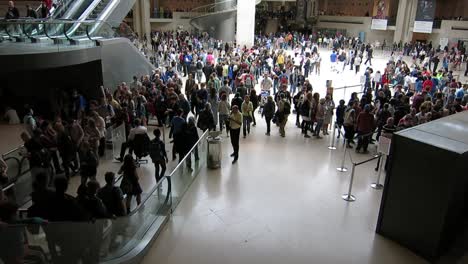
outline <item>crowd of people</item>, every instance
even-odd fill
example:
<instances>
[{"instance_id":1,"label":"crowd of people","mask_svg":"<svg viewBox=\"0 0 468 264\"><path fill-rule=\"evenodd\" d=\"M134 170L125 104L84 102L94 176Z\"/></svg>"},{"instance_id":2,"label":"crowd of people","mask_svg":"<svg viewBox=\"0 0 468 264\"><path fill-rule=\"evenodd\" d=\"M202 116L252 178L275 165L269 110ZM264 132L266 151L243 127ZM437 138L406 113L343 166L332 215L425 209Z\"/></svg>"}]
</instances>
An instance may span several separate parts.
<instances>
[{"instance_id":1,"label":"crowd of people","mask_svg":"<svg viewBox=\"0 0 468 264\"><path fill-rule=\"evenodd\" d=\"M19 19L20 17L37 19L38 18L45 18L49 17L52 8L57 8L63 4L61 0L54 0L56 1L48 0L42 1L38 8L35 7L28 4L25 5L25 13L21 14L19 10L15 5L14 1L8 1L8 7L7 11L5 15L5 19Z\"/></svg>"},{"instance_id":2,"label":"crowd of people","mask_svg":"<svg viewBox=\"0 0 468 264\"><path fill-rule=\"evenodd\" d=\"M114 89L102 88L102 97L93 100L77 91L72 92L68 102L52 120L45 120L35 114L32 107L27 106L23 120L25 132L20 135L24 142L23 155L28 159L33 179L32 205L28 211L28 216L55 221L75 221L122 216L129 214L133 197L141 204L142 187L139 182L138 161L145 153L149 155L155 167L155 178L158 183L164 177L168 158L166 145L161 137L163 129L168 128L172 144L172 159L182 161L199 139L199 131L218 130L231 137L233 164L239 160L241 136L248 138L252 129L262 117L266 123L265 136L272 136L271 123L277 124L279 137L286 137L286 125L290 117L305 138L327 136L332 128L343 129L346 147L353 148L359 153L367 153L369 145L383 136L389 137L396 131L467 110L468 85L457 82L453 73L465 59L465 47L433 47L429 44L407 44L395 49L389 57L385 68L374 70L372 64L374 46L361 42L358 38L339 36L310 36L294 32L257 37L254 47L248 48L212 39L208 35L192 36L188 32L176 31L172 32L154 32L146 42L151 45L153 62L158 66L150 75L135 76L131 82L123 82ZM362 74L364 82L362 93L353 93L349 100L334 101L332 91L321 95L313 89L312 80L320 74L322 57L319 51L324 48L330 49L331 71L342 72L347 70ZM96 180L100 159L105 156L107 129L125 126L127 138L116 161L123 163L118 173L123 175L121 186L115 186L116 172L104 172L106 184L102 188ZM81 183L75 198L67 193L68 179L79 172ZM147 126L150 120L156 120L158 127L150 140ZM0 214L1 220L7 222L14 218L10 215ZM0 161L1 174L6 176L7 166ZM412 61L404 60L408 53L414 53ZM190 154L185 165L191 169Z\"/></svg>"}]
</instances>

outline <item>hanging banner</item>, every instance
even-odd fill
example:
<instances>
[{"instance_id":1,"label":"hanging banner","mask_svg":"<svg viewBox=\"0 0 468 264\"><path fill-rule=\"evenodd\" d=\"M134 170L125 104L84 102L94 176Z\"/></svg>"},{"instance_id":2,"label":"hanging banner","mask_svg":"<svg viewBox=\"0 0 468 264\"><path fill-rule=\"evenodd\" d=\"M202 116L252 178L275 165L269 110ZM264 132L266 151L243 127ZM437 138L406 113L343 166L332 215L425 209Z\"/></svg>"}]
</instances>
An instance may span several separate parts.
<instances>
[{"instance_id":1,"label":"hanging banner","mask_svg":"<svg viewBox=\"0 0 468 264\"><path fill-rule=\"evenodd\" d=\"M387 0L376 0L374 1L373 12L373 17L371 27L371 29L376 30L387 30L387 25L388 19L387 21L389 6L389 1Z\"/></svg>"},{"instance_id":2,"label":"hanging banner","mask_svg":"<svg viewBox=\"0 0 468 264\"><path fill-rule=\"evenodd\" d=\"M435 1L437 0L418 0L418 4L416 14L413 30L413 32L424 33L432 33L433 22L435 13L436 2Z\"/></svg>"},{"instance_id":3,"label":"hanging banner","mask_svg":"<svg viewBox=\"0 0 468 264\"><path fill-rule=\"evenodd\" d=\"M376 30L387 30L387 20L385 19L372 19L371 29Z\"/></svg>"}]
</instances>

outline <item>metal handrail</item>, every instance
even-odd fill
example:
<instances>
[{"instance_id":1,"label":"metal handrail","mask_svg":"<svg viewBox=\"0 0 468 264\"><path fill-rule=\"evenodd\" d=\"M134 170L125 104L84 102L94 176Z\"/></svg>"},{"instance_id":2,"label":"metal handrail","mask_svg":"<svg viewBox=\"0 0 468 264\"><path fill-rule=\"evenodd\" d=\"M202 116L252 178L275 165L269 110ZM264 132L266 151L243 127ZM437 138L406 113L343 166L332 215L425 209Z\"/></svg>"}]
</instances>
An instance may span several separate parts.
<instances>
[{"instance_id":1,"label":"metal handrail","mask_svg":"<svg viewBox=\"0 0 468 264\"><path fill-rule=\"evenodd\" d=\"M24 145L22 145L20 146L15 148L11 150L6 152L7 153L2 154L2 157L4 157L24 147Z\"/></svg>"},{"instance_id":2,"label":"metal handrail","mask_svg":"<svg viewBox=\"0 0 468 264\"><path fill-rule=\"evenodd\" d=\"M170 174L169 177L172 177L178 169L190 156L193 150L197 147L198 147L199 143L208 135L209 131L208 128L201 136L198 140L192 147L184 157L179 163L173 170Z\"/></svg>"},{"instance_id":3,"label":"metal handrail","mask_svg":"<svg viewBox=\"0 0 468 264\"><path fill-rule=\"evenodd\" d=\"M50 35L47 31L47 25L71 25L76 26L76 24L82 25L86 26L86 37L91 40L93 40L92 33L96 30L96 26L100 24L105 25L112 29L115 32L110 22L102 20L87 20L79 21L81 20L61 19L56 19L52 20L48 19L47 20L43 19L0 19L0 25L5 25L5 29L7 34L11 37L14 35L9 32L7 25L23 25L27 24L32 25L41 25L45 28L44 32L46 36L50 39L54 39L61 36L54 36ZM68 40L72 40L74 36L70 34L70 27L63 27L62 36ZM89 27L93 27L90 30Z\"/></svg>"},{"instance_id":4,"label":"metal handrail","mask_svg":"<svg viewBox=\"0 0 468 264\"><path fill-rule=\"evenodd\" d=\"M235 0L224 0L226 1L218 2L214 3L200 6L191 10L190 12L195 12L202 13L199 11L196 10L206 9L205 8L213 7L217 5L219 5L230 2L236 2L237 5L237 1Z\"/></svg>"}]
</instances>

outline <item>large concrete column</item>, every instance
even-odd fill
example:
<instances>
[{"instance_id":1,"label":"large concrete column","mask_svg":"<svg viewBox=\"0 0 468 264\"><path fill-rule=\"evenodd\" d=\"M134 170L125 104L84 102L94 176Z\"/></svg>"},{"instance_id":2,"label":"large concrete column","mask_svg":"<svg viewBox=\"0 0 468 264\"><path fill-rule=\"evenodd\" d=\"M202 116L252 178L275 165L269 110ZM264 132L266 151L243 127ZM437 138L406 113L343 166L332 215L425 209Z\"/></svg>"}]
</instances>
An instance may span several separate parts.
<instances>
[{"instance_id":1,"label":"large concrete column","mask_svg":"<svg viewBox=\"0 0 468 264\"><path fill-rule=\"evenodd\" d=\"M229 42L234 41L235 37L235 28L236 18L235 14L227 14L222 16L216 15L216 23L213 23L215 30L214 34L214 38L217 39ZM228 2L224 4L220 4L215 6L215 12L224 10L232 8L233 4ZM216 2L225 2L225 0L216 0Z\"/></svg>"},{"instance_id":2,"label":"large concrete column","mask_svg":"<svg viewBox=\"0 0 468 264\"><path fill-rule=\"evenodd\" d=\"M396 22L396 28L394 34L394 42L398 43L403 40L407 30L408 30L406 27L405 20L409 20L406 16L406 10L408 6L408 0L400 0L399 2L397 15Z\"/></svg>"},{"instance_id":3,"label":"large concrete column","mask_svg":"<svg viewBox=\"0 0 468 264\"><path fill-rule=\"evenodd\" d=\"M141 1L137 0L133 8L133 31L138 33L141 37L142 32L141 25L141 15L140 2Z\"/></svg>"},{"instance_id":4,"label":"large concrete column","mask_svg":"<svg viewBox=\"0 0 468 264\"><path fill-rule=\"evenodd\" d=\"M151 27L150 20L150 11L151 7L150 0L137 0L140 2L141 14L141 36L143 37L144 34L146 34L148 41L150 38Z\"/></svg>"},{"instance_id":5,"label":"large concrete column","mask_svg":"<svg viewBox=\"0 0 468 264\"><path fill-rule=\"evenodd\" d=\"M253 46L254 42L255 18L255 0L237 0L237 22L236 39L237 45L250 47Z\"/></svg>"}]
</instances>

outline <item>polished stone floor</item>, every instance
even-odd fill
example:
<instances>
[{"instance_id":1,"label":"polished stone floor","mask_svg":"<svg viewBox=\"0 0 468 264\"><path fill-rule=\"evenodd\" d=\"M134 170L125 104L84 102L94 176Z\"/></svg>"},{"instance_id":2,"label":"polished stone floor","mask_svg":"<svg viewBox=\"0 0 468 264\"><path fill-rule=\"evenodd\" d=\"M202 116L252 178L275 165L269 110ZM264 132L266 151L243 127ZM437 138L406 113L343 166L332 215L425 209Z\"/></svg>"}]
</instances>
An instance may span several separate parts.
<instances>
[{"instance_id":1,"label":"polished stone floor","mask_svg":"<svg viewBox=\"0 0 468 264\"><path fill-rule=\"evenodd\" d=\"M350 171L343 173L337 171L343 157L343 148L340 143L337 150L328 150L331 136L326 136L322 139L304 139L290 117L285 138L281 138L275 126L270 138L264 135L266 128L263 120L257 115L257 124L246 139L241 139L239 163L232 165L229 156L232 150L228 138L224 138L222 168L218 170L204 169L188 191L161 234L152 247L142 263L154 263L171 264L194 263L212 264L221 263L358 263L427 263L422 259L395 243L376 234L375 230L382 191L370 188L370 184L375 181L377 175L375 171L376 161L372 161L357 168L352 192L357 198L352 204L342 200L341 195L349 189ZM326 80L332 80L335 87L351 86L360 84L360 75L347 70L343 73L330 73L329 51L322 51L322 72L320 76L313 75L309 77L315 90L323 96L326 90L325 85ZM1 125L0 130L0 151L4 152L22 143L19 137L20 127ZM154 186L153 166L144 164L140 169L140 181L145 193ZM113 162L110 152L99 168L98 180L103 183L103 173L108 170L117 171L121 165ZM358 86L352 88L335 90L334 97L336 103L344 97L347 101L351 93L362 89ZM351 153L353 161L362 161L373 157L375 146L371 146L369 155ZM383 69L386 62L377 51L373 69ZM80 177L73 177L69 193L74 194ZM172 161L168 167L168 173L177 164ZM348 158L345 165L350 168L351 164ZM463 83L465 78L460 75L460 79Z\"/></svg>"},{"instance_id":2,"label":"polished stone floor","mask_svg":"<svg viewBox=\"0 0 468 264\"><path fill-rule=\"evenodd\" d=\"M331 135L320 139L304 139L290 117L285 138L280 138L276 127L270 138L264 135L266 128L264 121L257 115L257 125L246 139L241 138L240 157L237 164L232 165L229 156L232 150L228 137L223 142L223 162L221 170L204 170L195 181L163 231L147 254L142 263L180 264L185 263L213 264L218 263L316 263L324 264L347 263L365 264L428 263L405 248L375 233L382 192L371 188L370 184L376 181L376 160L357 167L352 192L357 201L351 203L343 200L340 196L347 192L350 180L350 172L338 172L343 156L344 147L340 143L337 150L328 150ZM344 73L330 73L328 59L330 52L323 51L322 75L309 77L315 90L323 96L326 90L325 85L326 80L332 80L335 87L352 86L360 83L360 75L345 69ZM335 102L344 98L348 100L351 92L359 92L361 87L335 90L334 96ZM381 53L376 52L373 70L382 70L386 62ZM371 146L371 153L367 155L351 153L353 161L362 161L373 157L377 147ZM351 161L347 158L346 167L351 168ZM460 74L460 81L465 82L465 78Z\"/></svg>"}]
</instances>

